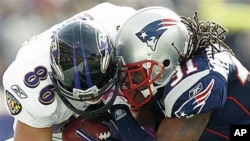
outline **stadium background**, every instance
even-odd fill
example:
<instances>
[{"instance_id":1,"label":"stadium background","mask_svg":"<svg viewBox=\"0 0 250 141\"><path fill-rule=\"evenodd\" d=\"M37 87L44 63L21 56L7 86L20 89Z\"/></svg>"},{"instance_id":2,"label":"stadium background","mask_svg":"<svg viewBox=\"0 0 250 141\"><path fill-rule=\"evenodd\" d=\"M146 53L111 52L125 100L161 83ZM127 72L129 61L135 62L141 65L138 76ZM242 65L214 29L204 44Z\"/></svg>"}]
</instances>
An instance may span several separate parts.
<instances>
[{"instance_id":1,"label":"stadium background","mask_svg":"<svg viewBox=\"0 0 250 141\"><path fill-rule=\"evenodd\" d=\"M250 0L153 0L88 0L24 0L20 1L12 0L1 0L0 3L0 91L0 141L3 141L13 135L12 125L13 119L8 114L4 105L4 101L2 83L2 76L4 71L14 58L20 46L24 40L43 31L53 25L61 21L70 17L79 12L90 8L99 3L107 1L119 5L130 6L139 9L148 6L159 5L171 8L182 16L193 16L194 11L198 11L202 20L208 20L217 22L223 25L229 29L228 37L226 43L231 46L238 58L250 69L250 61L248 61L248 57L250 54L250 20L248 16L250 13Z\"/></svg>"}]
</instances>

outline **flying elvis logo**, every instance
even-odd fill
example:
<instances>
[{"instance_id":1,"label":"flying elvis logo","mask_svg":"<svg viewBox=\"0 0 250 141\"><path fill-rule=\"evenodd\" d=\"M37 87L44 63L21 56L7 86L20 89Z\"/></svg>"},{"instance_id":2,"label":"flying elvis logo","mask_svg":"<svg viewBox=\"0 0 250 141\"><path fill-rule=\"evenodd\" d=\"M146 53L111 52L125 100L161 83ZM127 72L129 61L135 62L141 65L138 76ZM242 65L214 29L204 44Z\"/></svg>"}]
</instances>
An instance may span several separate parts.
<instances>
[{"instance_id":1,"label":"flying elvis logo","mask_svg":"<svg viewBox=\"0 0 250 141\"><path fill-rule=\"evenodd\" d=\"M160 20L159 20L152 22L145 26L145 27L135 34L142 42L146 43L149 48L151 48L152 51L155 51L158 41L161 36L168 28L170 26L176 25L177 21L172 19L162 19Z\"/></svg>"},{"instance_id":2,"label":"flying elvis logo","mask_svg":"<svg viewBox=\"0 0 250 141\"><path fill-rule=\"evenodd\" d=\"M214 79L212 79L207 87L207 88L200 92L196 91L198 92L192 96L194 97L192 97L181 105L181 106L175 113L176 116L179 117L184 117L188 118L193 116L194 115L187 112L191 111L196 114L200 113L200 112L204 106L206 102L206 101L210 95L214 85ZM202 87L199 85L197 85L197 87Z\"/></svg>"}]
</instances>

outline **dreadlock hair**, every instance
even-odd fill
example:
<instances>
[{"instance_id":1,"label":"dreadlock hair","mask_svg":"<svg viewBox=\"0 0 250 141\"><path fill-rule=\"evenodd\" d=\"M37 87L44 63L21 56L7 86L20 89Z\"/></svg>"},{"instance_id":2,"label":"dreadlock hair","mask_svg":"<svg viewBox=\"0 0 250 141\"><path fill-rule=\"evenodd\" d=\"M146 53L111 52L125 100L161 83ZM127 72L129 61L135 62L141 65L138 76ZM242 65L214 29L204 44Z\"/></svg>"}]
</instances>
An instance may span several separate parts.
<instances>
[{"instance_id":1,"label":"dreadlock hair","mask_svg":"<svg viewBox=\"0 0 250 141\"><path fill-rule=\"evenodd\" d=\"M192 20L190 17L181 17L182 21L186 26L188 30L189 34L189 37L187 45L187 54L179 53L179 59L180 63L186 62L186 60L190 59L196 52L199 48L205 48L209 46L211 46L213 51L212 52L212 53L216 52L227 51L234 55L233 51L222 41L225 39L225 35L224 37L223 34L227 33L227 29L216 23L208 21L207 22L201 21L198 20L198 12L195 12ZM218 46L224 48L223 50L219 50L215 45L216 44L220 45ZM175 48L176 48L174 44L172 44Z\"/></svg>"}]
</instances>

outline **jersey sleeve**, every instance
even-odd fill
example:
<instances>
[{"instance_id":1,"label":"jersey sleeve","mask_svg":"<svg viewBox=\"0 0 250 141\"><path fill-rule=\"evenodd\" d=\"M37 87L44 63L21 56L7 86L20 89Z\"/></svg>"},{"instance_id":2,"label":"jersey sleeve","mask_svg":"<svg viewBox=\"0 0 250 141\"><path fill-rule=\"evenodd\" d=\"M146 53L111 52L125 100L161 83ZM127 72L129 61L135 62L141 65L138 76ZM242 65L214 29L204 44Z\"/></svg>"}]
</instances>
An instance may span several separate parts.
<instances>
[{"instance_id":1,"label":"jersey sleeve","mask_svg":"<svg viewBox=\"0 0 250 141\"><path fill-rule=\"evenodd\" d=\"M24 46L20 48L16 58L9 67L8 67L3 76L3 82L5 97L6 105L10 115L28 125L39 128L52 126L54 124L61 122L67 118L67 113L70 114L70 113L67 109L62 103L55 93L54 88L50 80L48 73L50 70L49 53L50 41L47 35L42 34L27 42Z\"/></svg>"},{"instance_id":2,"label":"jersey sleeve","mask_svg":"<svg viewBox=\"0 0 250 141\"><path fill-rule=\"evenodd\" d=\"M26 83L24 72L26 72L26 68L28 68L29 67L20 62L16 61L9 66L10 67L6 71L3 78L4 86L5 97L7 109L8 109L10 114L15 118L29 125L36 127L47 126L53 124L47 119L46 118L48 117L55 111L57 103L55 100L47 105L41 103L41 99L39 102L40 97L41 87L31 87L32 85L28 86L24 83ZM35 78L39 81L37 78L37 76L34 72L33 80L31 79L30 82L34 82ZM45 106L47 106L47 110L45 110ZM43 123L43 122L43 121L47 123ZM29 73L28 71L27 74ZM42 83L41 86L43 85Z\"/></svg>"},{"instance_id":3,"label":"jersey sleeve","mask_svg":"<svg viewBox=\"0 0 250 141\"><path fill-rule=\"evenodd\" d=\"M223 107L226 101L227 95L227 82L225 78L221 74L216 71L210 70L212 69L202 63L192 68L193 72L185 76L184 73L188 73L187 69L179 69L179 73L181 73L182 78L176 83L177 79L173 79L170 83L167 84L164 90L163 100L165 107L165 116L172 117L177 117L182 118L180 117L188 118L194 115L211 111L217 110Z\"/></svg>"}]
</instances>

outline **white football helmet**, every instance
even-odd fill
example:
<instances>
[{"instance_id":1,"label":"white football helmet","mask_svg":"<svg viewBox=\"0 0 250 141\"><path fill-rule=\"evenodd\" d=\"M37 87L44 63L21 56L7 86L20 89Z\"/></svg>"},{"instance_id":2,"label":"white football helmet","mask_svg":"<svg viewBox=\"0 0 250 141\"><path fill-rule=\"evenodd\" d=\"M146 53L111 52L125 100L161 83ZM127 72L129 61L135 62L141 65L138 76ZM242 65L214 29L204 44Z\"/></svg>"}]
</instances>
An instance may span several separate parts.
<instances>
[{"instance_id":1,"label":"white football helmet","mask_svg":"<svg viewBox=\"0 0 250 141\"><path fill-rule=\"evenodd\" d=\"M120 28L117 35L115 44L116 48L116 58L121 61L120 78L120 89L131 104L136 107L139 107L147 103L156 93L158 88L163 87L169 80L171 76L175 73L175 69L179 64L179 54L186 54L186 44L188 40L188 32L186 26L181 21L180 16L171 10L163 7L154 6L141 9L124 23Z\"/></svg>"}]
</instances>

